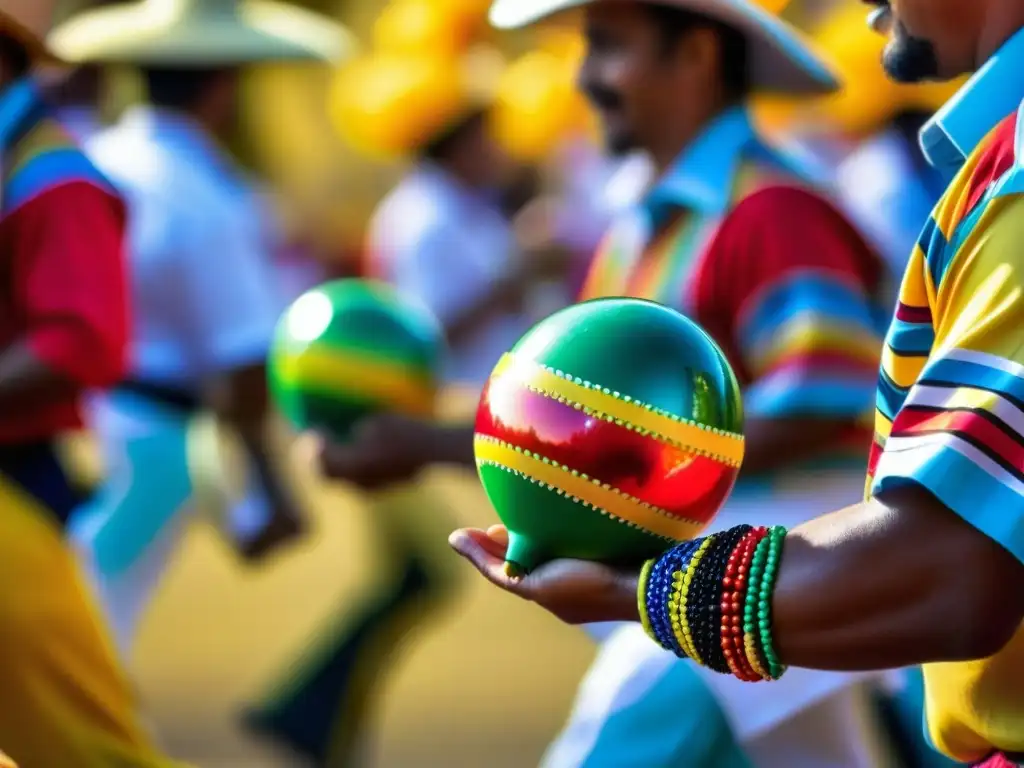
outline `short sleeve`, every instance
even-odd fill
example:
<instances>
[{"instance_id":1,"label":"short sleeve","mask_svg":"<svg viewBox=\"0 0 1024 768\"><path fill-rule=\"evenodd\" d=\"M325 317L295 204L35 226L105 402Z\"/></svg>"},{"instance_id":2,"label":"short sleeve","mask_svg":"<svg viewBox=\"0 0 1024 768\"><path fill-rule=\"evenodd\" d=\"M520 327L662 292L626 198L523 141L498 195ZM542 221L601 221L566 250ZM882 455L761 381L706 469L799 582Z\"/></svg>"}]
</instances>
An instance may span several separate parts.
<instances>
[{"instance_id":1,"label":"short sleeve","mask_svg":"<svg viewBox=\"0 0 1024 768\"><path fill-rule=\"evenodd\" d=\"M1024 561L1024 195L993 199L968 219L970 230L953 241L956 250L942 275L932 311L936 338L930 356L897 415L875 471L872 492L877 494L906 483L920 484L950 509Z\"/></svg>"},{"instance_id":2,"label":"short sleeve","mask_svg":"<svg viewBox=\"0 0 1024 768\"><path fill-rule=\"evenodd\" d=\"M283 292L278 291L270 240L254 206L250 216L244 216L242 211L232 211L220 216L204 216L183 239L181 245L186 252L179 261L183 282L188 291L193 340L202 368L208 372L224 370L263 361L269 349L277 321L284 308Z\"/></svg>"},{"instance_id":3,"label":"short sleeve","mask_svg":"<svg viewBox=\"0 0 1024 768\"><path fill-rule=\"evenodd\" d=\"M108 386L117 382L125 370L128 348L129 307L124 248L124 209L118 198L88 182L76 181L47 190L15 209L4 224L9 231L13 278L17 287L17 298L28 327L27 344L40 359L84 388Z\"/></svg>"},{"instance_id":4,"label":"short sleeve","mask_svg":"<svg viewBox=\"0 0 1024 768\"><path fill-rule=\"evenodd\" d=\"M724 336L745 375L745 411L754 418L823 418L856 419L871 411L883 336L881 314L876 298L884 270L880 260L832 204L814 194L795 187L771 187L744 199L725 220L713 245L716 254L706 262L713 270L698 298Z\"/></svg>"},{"instance_id":5,"label":"short sleeve","mask_svg":"<svg viewBox=\"0 0 1024 768\"><path fill-rule=\"evenodd\" d=\"M481 286L477 273L468 276L466 270L479 261L474 254L466 254L465 247L475 245L463 235L437 223L411 238L408 232L393 238L387 233L378 233L371 248L385 263L386 279L404 294L422 303L446 326L454 322L477 302L488 286ZM494 254L495 263L504 263L499 254Z\"/></svg>"}]
</instances>

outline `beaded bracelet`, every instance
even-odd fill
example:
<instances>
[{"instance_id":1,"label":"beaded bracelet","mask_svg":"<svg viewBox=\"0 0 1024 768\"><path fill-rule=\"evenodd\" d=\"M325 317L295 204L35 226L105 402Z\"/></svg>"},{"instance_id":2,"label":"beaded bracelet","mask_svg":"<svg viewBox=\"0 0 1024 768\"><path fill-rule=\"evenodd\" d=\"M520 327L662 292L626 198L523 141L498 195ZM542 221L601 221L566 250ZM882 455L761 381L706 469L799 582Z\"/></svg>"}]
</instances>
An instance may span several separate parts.
<instances>
[{"instance_id":1,"label":"beaded bracelet","mask_svg":"<svg viewBox=\"0 0 1024 768\"><path fill-rule=\"evenodd\" d=\"M771 601L775 586L786 530L780 526L775 526L770 530L768 538L769 545L763 574L759 587L757 616L761 652L765 659L771 679L778 679L785 671L774 649L771 631Z\"/></svg>"},{"instance_id":2,"label":"beaded bracelet","mask_svg":"<svg viewBox=\"0 0 1024 768\"><path fill-rule=\"evenodd\" d=\"M647 612L651 630L651 634L662 647L681 656L686 656L685 650L679 643L674 629L671 611L673 586L673 573L683 566L697 546L697 542L687 541L677 546L655 561L647 581Z\"/></svg>"},{"instance_id":3,"label":"beaded bracelet","mask_svg":"<svg viewBox=\"0 0 1024 768\"><path fill-rule=\"evenodd\" d=\"M753 667L748 658L744 645L743 611L745 598L748 592L748 571L757 545L767 533L767 529L755 528L747 533L739 542L729 557L723 584L724 589L721 603L722 619L720 640L724 656L732 674L743 681L754 682L764 678Z\"/></svg>"},{"instance_id":4,"label":"beaded bracelet","mask_svg":"<svg viewBox=\"0 0 1024 768\"><path fill-rule=\"evenodd\" d=\"M697 588L696 600L688 601L687 616L691 625L695 625L694 634L697 649L707 667L722 674L729 674L730 670L720 643L722 616L721 606L725 575L728 559L739 540L750 530L750 526L740 526L719 534L714 545L710 548L694 574L694 584Z\"/></svg>"},{"instance_id":5,"label":"beaded bracelet","mask_svg":"<svg viewBox=\"0 0 1024 768\"><path fill-rule=\"evenodd\" d=\"M786 532L781 526L768 529L742 525L726 531L677 545L660 557L645 563L640 576L638 590L639 613L645 630L652 639L667 650L724 674L732 674L743 681L776 680L786 671L774 649L771 627L771 604Z\"/></svg>"},{"instance_id":6,"label":"beaded bracelet","mask_svg":"<svg viewBox=\"0 0 1024 768\"><path fill-rule=\"evenodd\" d=\"M767 663L759 647L760 635L757 616L761 580L770 543L770 537L764 534L755 546L748 572L748 588L745 595L743 613L743 634L744 650L748 661L753 669L764 679L771 679Z\"/></svg>"}]
</instances>

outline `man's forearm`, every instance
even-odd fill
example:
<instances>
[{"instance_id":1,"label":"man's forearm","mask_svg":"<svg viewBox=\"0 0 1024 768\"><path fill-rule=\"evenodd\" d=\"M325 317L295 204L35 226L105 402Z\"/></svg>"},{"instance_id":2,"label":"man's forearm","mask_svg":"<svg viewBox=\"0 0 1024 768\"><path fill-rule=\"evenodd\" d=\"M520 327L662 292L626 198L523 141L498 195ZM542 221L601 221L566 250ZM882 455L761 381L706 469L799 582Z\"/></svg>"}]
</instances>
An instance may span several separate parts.
<instances>
[{"instance_id":1,"label":"man's forearm","mask_svg":"<svg viewBox=\"0 0 1024 768\"><path fill-rule=\"evenodd\" d=\"M48 365L35 354L27 343L19 341L0 352L0 418L30 406L65 400L72 397L82 388L70 379Z\"/></svg>"},{"instance_id":2,"label":"man's forearm","mask_svg":"<svg viewBox=\"0 0 1024 768\"><path fill-rule=\"evenodd\" d=\"M744 456L741 472L745 474L761 474L814 457L833 446L850 427L850 420L802 418L780 419L764 419L748 418L744 426Z\"/></svg>"},{"instance_id":3,"label":"man's forearm","mask_svg":"<svg viewBox=\"0 0 1024 768\"><path fill-rule=\"evenodd\" d=\"M434 463L470 468L476 467L473 443L475 430L473 424L462 424L446 425L438 427L434 442L435 455Z\"/></svg>"},{"instance_id":4,"label":"man's forearm","mask_svg":"<svg viewBox=\"0 0 1024 768\"><path fill-rule=\"evenodd\" d=\"M1011 638L1024 618L1024 566L1005 550L965 522L924 491L912 487L892 495L828 515L791 531L785 542L773 603L773 637L782 662L799 667L834 670L877 670L931 662L977 659L996 653Z\"/></svg>"}]
</instances>

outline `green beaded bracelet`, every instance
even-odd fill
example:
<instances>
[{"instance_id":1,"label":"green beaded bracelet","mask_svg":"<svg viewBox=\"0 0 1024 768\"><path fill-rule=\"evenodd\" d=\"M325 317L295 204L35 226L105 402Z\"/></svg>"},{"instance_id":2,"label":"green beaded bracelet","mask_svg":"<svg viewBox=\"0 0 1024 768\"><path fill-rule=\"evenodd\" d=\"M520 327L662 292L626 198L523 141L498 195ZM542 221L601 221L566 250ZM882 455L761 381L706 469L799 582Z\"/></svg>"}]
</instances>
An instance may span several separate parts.
<instances>
[{"instance_id":1,"label":"green beaded bracelet","mask_svg":"<svg viewBox=\"0 0 1024 768\"><path fill-rule=\"evenodd\" d=\"M748 575L748 587L744 603L743 625L744 635L754 641L748 646L753 648L763 670L771 670L760 644L760 629L758 621L758 608L760 597L760 585L772 538L768 535L763 537L756 547Z\"/></svg>"},{"instance_id":2,"label":"green beaded bracelet","mask_svg":"<svg viewBox=\"0 0 1024 768\"><path fill-rule=\"evenodd\" d=\"M786 534L786 529L780 526L773 526L767 538L769 543L764 565L764 571L758 589L758 601L757 616L758 622L759 648L765 660L772 679L779 679L786 669L777 656L772 641L771 604L781 556L782 545Z\"/></svg>"}]
</instances>

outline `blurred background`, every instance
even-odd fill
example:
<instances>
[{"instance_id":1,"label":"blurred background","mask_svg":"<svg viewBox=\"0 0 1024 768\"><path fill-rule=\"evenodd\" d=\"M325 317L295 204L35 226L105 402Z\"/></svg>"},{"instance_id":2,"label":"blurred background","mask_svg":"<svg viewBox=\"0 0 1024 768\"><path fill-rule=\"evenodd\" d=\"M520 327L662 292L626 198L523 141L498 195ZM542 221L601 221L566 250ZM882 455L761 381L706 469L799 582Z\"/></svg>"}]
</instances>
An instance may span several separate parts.
<instances>
[{"instance_id":1,"label":"blurred background","mask_svg":"<svg viewBox=\"0 0 1024 768\"><path fill-rule=\"evenodd\" d=\"M446 137L441 129L470 97L490 105L482 125L507 162L499 206L519 255L538 265L529 288L508 314L507 337L513 340L535 319L571 301L605 226L637 177L604 159L586 105L573 91L573 75L582 47L570 24L499 34L486 25L487 0L297 0L294 4L325 14L349 29L362 52L392 50L417 63L397 74L303 63L255 64L244 72L240 121L223 141L271 202L276 229L272 269L282 306L326 278L380 274L371 222L383 198L405 179L421 154ZM256 568L243 565L218 532L209 500L192 499L196 513L146 612L129 654L131 669L159 736L174 755L210 768L264 768L313 764L260 725L288 689L308 673L366 603L387 598L408 574L407 559L393 555L389 538L395 529L415 541L414 556L437 560L427 539L443 548L447 532L456 524L487 525L495 518L473 474L435 469L422 480L416 517L394 514L384 526L377 502L352 489L320 480L287 450L291 436L281 427L279 457L310 520L310 535ZM469 578L458 563L428 567L431 590L444 595L394 638L371 639L387 656L365 667L372 679L355 685L370 713L345 740L335 764L388 767L513 768L534 765L561 724L596 647L587 636ZM819 159L837 175L838 193L869 234L888 247L895 237L871 216L893 193L887 174L843 176L843 161L907 115L906 143L937 99L889 93L878 67L880 44L866 37L863 6L854 0L792 0L782 14L815 37L858 78L849 92L812 104L796 105L766 97L755 104L755 114L765 130ZM82 71L56 91L72 115L75 103L99 107L81 127L86 136L117 120L143 92L130 66ZM102 484L107 470L93 433L68 436L68 455L85 489ZM448 419L472 415L485 368L452 376L441 409ZM90 6L118 4L67 0L58 11L63 19ZM344 706L324 702L325 717L343 718ZM456 294L465 276L449 274L442 281ZM901 241L892 247L895 263L907 252ZM390 87L407 94L385 98Z\"/></svg>"}]
</instances>

